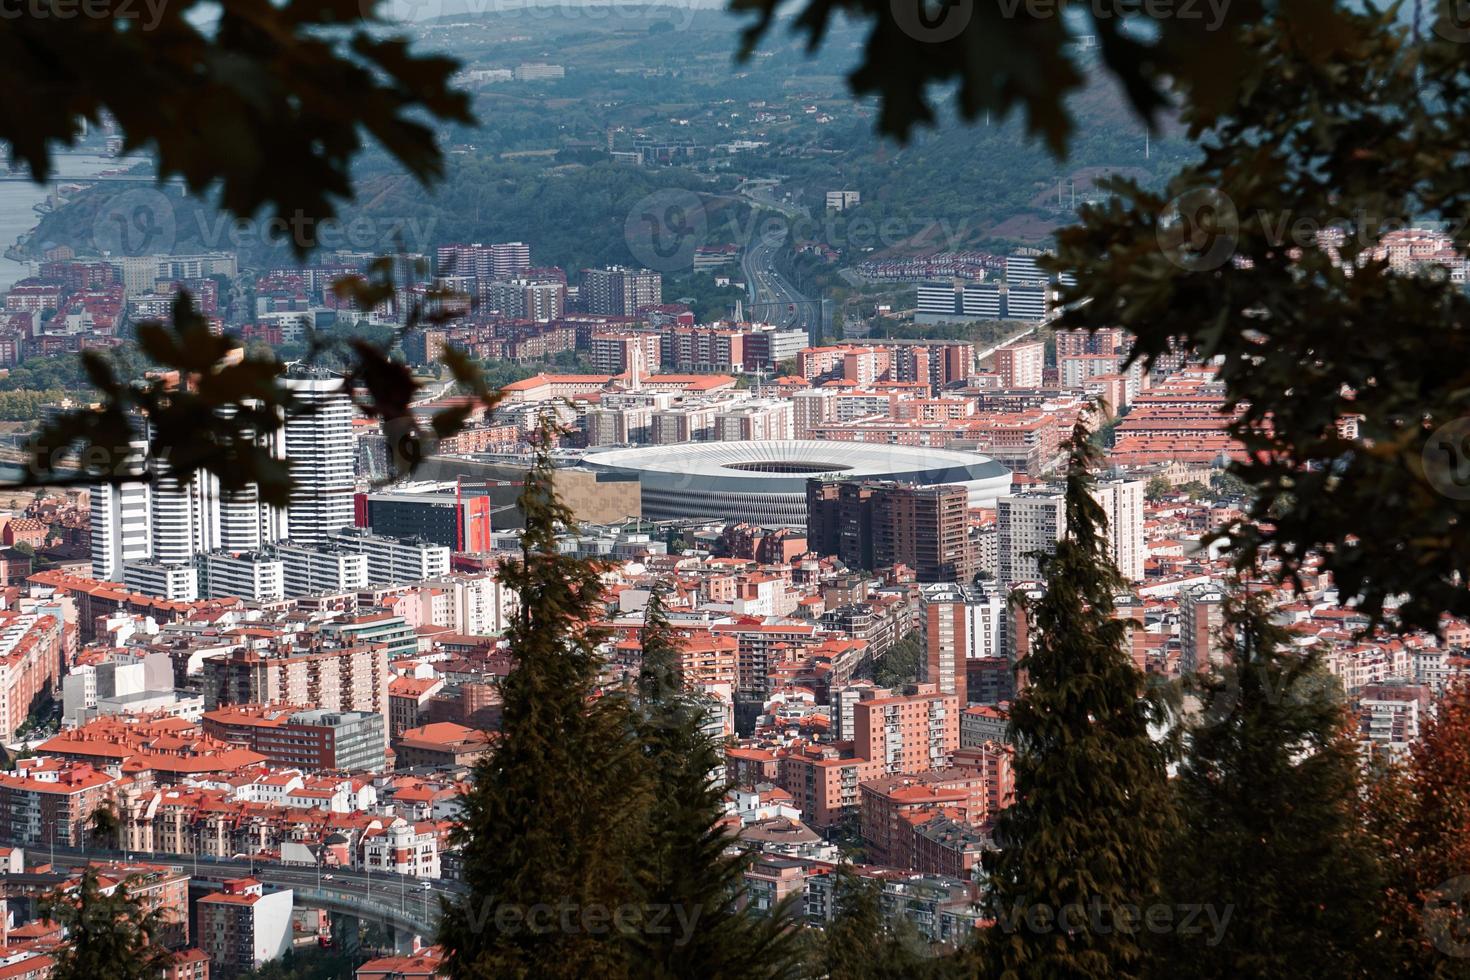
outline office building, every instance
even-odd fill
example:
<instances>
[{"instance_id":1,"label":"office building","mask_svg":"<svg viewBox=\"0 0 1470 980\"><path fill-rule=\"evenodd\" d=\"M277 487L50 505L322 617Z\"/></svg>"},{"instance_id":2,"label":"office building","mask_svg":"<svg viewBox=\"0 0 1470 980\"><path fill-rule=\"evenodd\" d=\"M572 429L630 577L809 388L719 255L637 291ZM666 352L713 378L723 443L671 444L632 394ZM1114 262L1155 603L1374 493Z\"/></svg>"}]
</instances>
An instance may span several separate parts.
<instances>
[{"instance_id":1,"label":"office building","mask_svg":"<svg viewBox=\"0 0 1470 980\"><path fill-rule=\"evenodd\" d=\"M477 553L491 550L491 498L483 495L465 495L455 483L417 485L421 488L398 488L392 491L359 493L354 496L354 522L356 526L392 538L415 538L445 546L453 551Z\"/></svg>"},{"instance_id":2,"label":"office building","mask_svg":"<svg viewBox=\"0 0 1470 980\"><path fill-rule=\"evenodd\" d=\"M1005 278L1008 283L1023 284L1047 283L1051 277L1037 265L1041 254L1016 252L1007 256L1005 260Z\"/></svg>"},{"instance_id":3,"label":"office building","mask_svg":"<svg viewBox=\"0 0 1470 980\"><path fill-rule=\"evenodd\" d=\"M930 322L930 318L937 320L946 320L953 319L956 312L956 291L951 283L943 282L939 283L927 282L918 284L915 312L916 320L921 323Z\"/></svg>"},{"instance_id":4,"label":"office building","mask_svg":"<svg viewBox=\"0 0 1470 980\"><path fill-rule=\"evenodd\" d=\"M1040 322L1046 319L1048 310L1048 295L1049 287L1045 285L1021 285L1009 284L1006 294L1005 315L1008 319Z\"/></svg>"},{"instance_id":5,"label":"office building","mask_svg":"<svg viewBox=\"0 0 1470 980\"><path fill-rule=\"evenodd\" d=\"M966 319L1000 319L1002 315L1002 291L998 283L989 282L965 283L961 296L961 311Z\"/></svg>"}]
</instances>

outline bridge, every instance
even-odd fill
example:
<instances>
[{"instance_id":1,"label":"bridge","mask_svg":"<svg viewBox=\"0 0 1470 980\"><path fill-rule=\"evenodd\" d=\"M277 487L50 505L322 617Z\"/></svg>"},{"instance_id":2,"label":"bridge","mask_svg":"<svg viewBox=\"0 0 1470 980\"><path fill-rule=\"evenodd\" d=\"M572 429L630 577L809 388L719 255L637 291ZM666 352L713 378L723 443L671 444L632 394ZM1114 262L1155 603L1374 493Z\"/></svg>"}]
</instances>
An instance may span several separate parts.
<instances>
[{"instance_id":1,"label":"bridge","mask_svg":"<svg viewBox=\"0 0 1470 980\"><path fill-rule=\"evenodd\" d=\"M295 905L349 915L384 926L394 934L395 942L405 948L412 936L429 937L436 935L442 899L453 899L467 893L467 887L458 882L360 870L274 863L257 860L102 849L42 846L27 849L33 858L79 864L98 859L168 865L191 876L191 891L215 891L224 880L252 877L270 887L292 890Z\"/></svg>"}]
</instances>

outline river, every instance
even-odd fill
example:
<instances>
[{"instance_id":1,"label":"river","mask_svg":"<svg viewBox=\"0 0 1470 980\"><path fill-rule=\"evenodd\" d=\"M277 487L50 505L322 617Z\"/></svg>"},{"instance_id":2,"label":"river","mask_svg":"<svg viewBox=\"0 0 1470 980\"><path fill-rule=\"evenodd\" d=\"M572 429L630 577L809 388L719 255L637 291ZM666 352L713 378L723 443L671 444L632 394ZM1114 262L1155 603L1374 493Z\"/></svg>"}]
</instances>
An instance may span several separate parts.
<instances>
[{"instance_id":1,"label":"river","mask_svg":"<svg viewBox=\"0 0 1470 980\"><path fill-rule=\"evenodd\" d=\"M39 223L42 217L34 208L47 199L48 187L23 181L0 181L0 254ZM90 154L68 154L56 154L53 158L53 180L63 181L94 176L103 171L125 167L127 163L123 159ZM15 261L0 255L0 290L7 289L20 279L30 274L30 264Z\"/></svg>"}]
</instances>

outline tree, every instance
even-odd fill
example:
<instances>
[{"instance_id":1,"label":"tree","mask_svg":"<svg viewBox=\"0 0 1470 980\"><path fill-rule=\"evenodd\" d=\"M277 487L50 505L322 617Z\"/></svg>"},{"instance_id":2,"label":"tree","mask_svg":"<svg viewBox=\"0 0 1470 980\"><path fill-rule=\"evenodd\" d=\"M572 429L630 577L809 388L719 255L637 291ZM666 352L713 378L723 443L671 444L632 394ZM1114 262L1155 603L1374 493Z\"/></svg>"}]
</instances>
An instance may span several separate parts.
<instances>
[{"instance_id":1,"label":"tree","mask_svg":"<svg viewBox=\"0 0 1470 980\"><path fill-rule=\"evenodd\" d=\"M138 900L130 895L128 880L118 884L109 895L100 888L96 870L89 868L83 874L80 884L71 892L57 892L42 900L39 907L43 917L57 923L65 930L67 938L54 954L58 960L51 976L54 980L96 980L99 976L121 980L155 980L172 958L168 950L152 941L163 930L163 919L157 911L146 911Z\"/></svg>"},{"instance_id":2,"label":"tree","mask_svg":"<svg viewBox=\"0 0 1470 980\"><path fill-rule=\"evenodd\" d=\"M774 978L792 976L799 961L789 909L783 906L763 917L741 909L742 876L749 858L730 852L732 841L722 822L724 785L711 776L720 764L720 749L702 726L708 709L683 691L678 671L678 648L657 589L651 594L641 635L642 663L637 679L638 733L650 782L647 839L637 858L646 906L651 909L670 909L673 928L639 930L634 936L634 975L667 978L733 976Z\"/></svg>"},{"instance_id":3,"label":"tree","mask_svg":"<svg viewBox=\"0 0 1470 980\"><path fill-rule=\"evenodd\" d=\"M114 848L118 846L120 827L117 815L109 806L103 805L94 809L89 820L89 832L92 839L99 847Z\"/></svg>"},{"instance_id":4,"label":"tree","mask_svg":"<svg viewBox=\"0 0 1470 980\"><path fill-rule=\"evenodd\" d=\"M1339 687L1314 651L1292 653L1287 632L1274 624L1263 596L1230 598L1226 607L1227 666L1201 679L1200 718L1183 732L1185 753L1174 786L1179 819L1165 857L1165 900L1173 910L1201 909L1187 928L1175 914L1175 928L1160 937L1155 976L1294 978L1386 975L1379 969L1380 943L1374 942L1382 876L1377 854L1359 826L1359 760Z\"/></svg>"},{"instance_id":5,"label":"tree","mask_svg":"<svg viewBox=\"0 0 1470 980\"><path fill-rule=\"evenodd\" d=\"M896 642L874 662L870 672L874 683L881 687L899 688L917 681L920 669L920 663L924 653L922 641L917 631L910 631Z\"/></svg>"},{"instance_id":6,"label":"tree","mask_svg":"<svg viewBox=\"0 0 1470 980\"><path fill-rule=\"evenodd\" d=\"M1149 479L1145 487L1145 496L1152 501L1158 501L1169 495L1173 491L1173 486L1164 476L1156 475Z\"/></svg>"},{"instance_id":7,"label":"tree","mask_svg":"<svg viewBox=\"0 0 1470 980\"><path fill-rule=\"evenodd\" d=\"M1093 64L1113 79L1118 95L1148 122L1172 105L1171 96L1180 92L1204 107L1227 105L1236 95L1235 81L1258 75L1262 59L1255 49L1237 45L1236 31L1267 22L1304 46L1337 36L1346 13L1327 0L1294 0L1278 5L1249 0L1212 8L1134 7L1125 15L1110 8L1079 5L982 3L960 0L933 5L865 0L806 0L791 27L817 48L836 15L872 22L864 53L848 79L855 95L878 95L880 130L904 138L914 126L937 120L930 99L934 91L952 93L957 114L970 121L990 112L1002 118L1014 109L1024 114L1028 132L1039 137L1059 156L1065 152L1073 125L1066 102L1081 89ZM756 19L746 31L741 55L748 57L777 21L778 0L732 0L731 9L755 13ZM1278 8L1301 13L1283 23L1270 19Z\"/></svg>"},{"instance_id":8,"label":"tree","mask_svg":"<svg viewBox=\"0 0 1470 980\"><path fill-rule=\"evenodd\" d=\"M877 882L861 878L845 865L839 865L833 873L832 898L834 909L833 919L826 927L817 948L812 973L830 980L879 980L902 977L907 978L938 977L946 967L956 966L925 954L919 937L905 918L893 923L881 913L880 888Z\"/></svg>"},{"instance_id":9,"label":"tree","mask_svg":"<svg viewBox=\"0 0 1470 980\"><path fill-rule=\"evenodd\" d=\"M347 169L368 136L421 181L439 176L443 162L430 126L434 122L472 122L467 96L448 87L457 65L452 59L413 55L405 38L383 32L375 3L305 0L263 5L244 0L184 0L145 8L126 3L103 3L79 17L62 12L12 18L0 39L0 78L14 98L0 120L0 137L38 182L50 180L53 146L76 144L83 120L95 125L107 117L122 130L125 150L151 149L161 178L180 175L195 194L216 186L221 204L235 215L249 217L266 207L295 230L297 251L307 250L321 220L334 215L334 199L352 196ZM136 254L160 216L119 215L125 254Z\"/></svg>"},{"instance_id":10,"label":"tree","mask_svg":"<svg viewBox=\"0 0 1470 980\"><path fill-rule=\"evenodd\" d=\"M556 430L548 421L538 430L535 459L517 503L525 517L520 561L503 561L497 574L521 599L520 610L505 634L516 663L502 683L502 728L494 750L475 766L473 788L463 796L463 815L454 837L463 849L464 880L471 886L465 898L445 905L440 931L448 972L453 978L517 976L584 978L631 976L632 946L626 934L648 926L638 869L648 856L639 852L645 812L656 803L647 796L628 698L596 691L600 662L596 647L604 634L590 625L602 612L601 566L561 553L557 533L573 526L573 514L556 494L552 456Z\"/></svg>"},{"instance_id":11,"label":"tree","mask_svg":"<svg viewBox=\"0 0 1470 980\"><path fill-rule=\"evenodd\" d=\"M1405 764L1379 765L1368 794L1368 831L1390 874L1381 907L1383 942L1392 957L1390 972L1401 976L1470 977L1470 947L1465 943L1463 902L1470 893L1470 844L1463 831L1470 819L1470 688L1461 680L1448 687Z\"/></svg>"},{"instance_id":12,"label":"tree","mask_svg":"<svg viewBox=\"0 0 1470 980\"><path fill-rule=\"evenodd\" d=\"M1470 109L1470 80L1464 75L1464 29L1453 4L1436 3L1427 31L1398 18L1400 9L1283 3L1267 22L1230 32L1252 62L1230 81L1228 102L1199 102L1196 88L1181 86L1181 119L1201 145L1201 156L1160 189L1116 181L1106 202L1083 210L1081 224L1059 231L1055 267L1086 286L1063 288L1059 328L1123 327L1137 337L1131 356L1145 364L1184 348L1214 359L1226 391L1230 431L1246 450L1228 469L1251 489L1245 517L1223 530L1239 569L1275 566L1286 582L1319 560L1347 601L1372 618L1414 628L1437 629L1441 613L1470 614L1470 495L1465 492L1464 418L1470 415L1470 296L1440 268L1412 275L1390 265L1383 238L1389 231L1425 222L1447 229L1462 251L1470 241L1470 177L1458 162Z\"/></svg>"},{"instance_id":13,"label":"tree","mask_svg":"<svg viewBox=\"0 0 1470 980\"><path fill-rule=\"evenodd\" d=\"M1047 584L1044 596L1029 603L1026 612L1033 631L1032 650L1015 665L1028 679L1011 708L1016 802L1000 814L993 835L999 850L984 858L992 886L985 899L994 922L980 947L985 969L994 976L1130 977L1144 972L1144 953L1138 929L1125 926L1129 912L1143 907L1158 893L1160 856L1170 822L1164 748L1150 736L1149 725L1159 714L1124 646L1128 622L1115 617L1114 595L1126 588L1108 555L1103 533L1107 519L1092 492L1091 468L1097 455L1083 419L1071 433L1065 488L1065 532L1053 554L1041 556Z\"/></svg>"}]
</instances>

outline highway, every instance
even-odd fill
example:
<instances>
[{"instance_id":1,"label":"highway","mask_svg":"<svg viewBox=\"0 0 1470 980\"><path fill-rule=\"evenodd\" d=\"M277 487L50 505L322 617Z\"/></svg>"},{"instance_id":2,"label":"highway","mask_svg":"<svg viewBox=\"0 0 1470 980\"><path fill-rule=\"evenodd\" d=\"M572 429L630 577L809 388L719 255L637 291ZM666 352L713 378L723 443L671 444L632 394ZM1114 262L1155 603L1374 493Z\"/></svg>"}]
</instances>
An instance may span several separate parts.
<instances>
[{"instance_id":1,"label":"highway","mask_svg":"<svg viewBox=\"0 0 1470 980\"><path fill-rule=\"evenodd\" d=\"M789 238L789 226L784 222L774 222L768 216L755 224L741 260L742 272L746 281L749 295L747 315L752 319L776 323L784 328L801 330L810 336L821 321L821 303L804 296L775 269L775 255ZM758 210L775 211L787 219L806 217L804 211L777 201L766 187L740 191Z\"/></svg>"}]
</instances>

